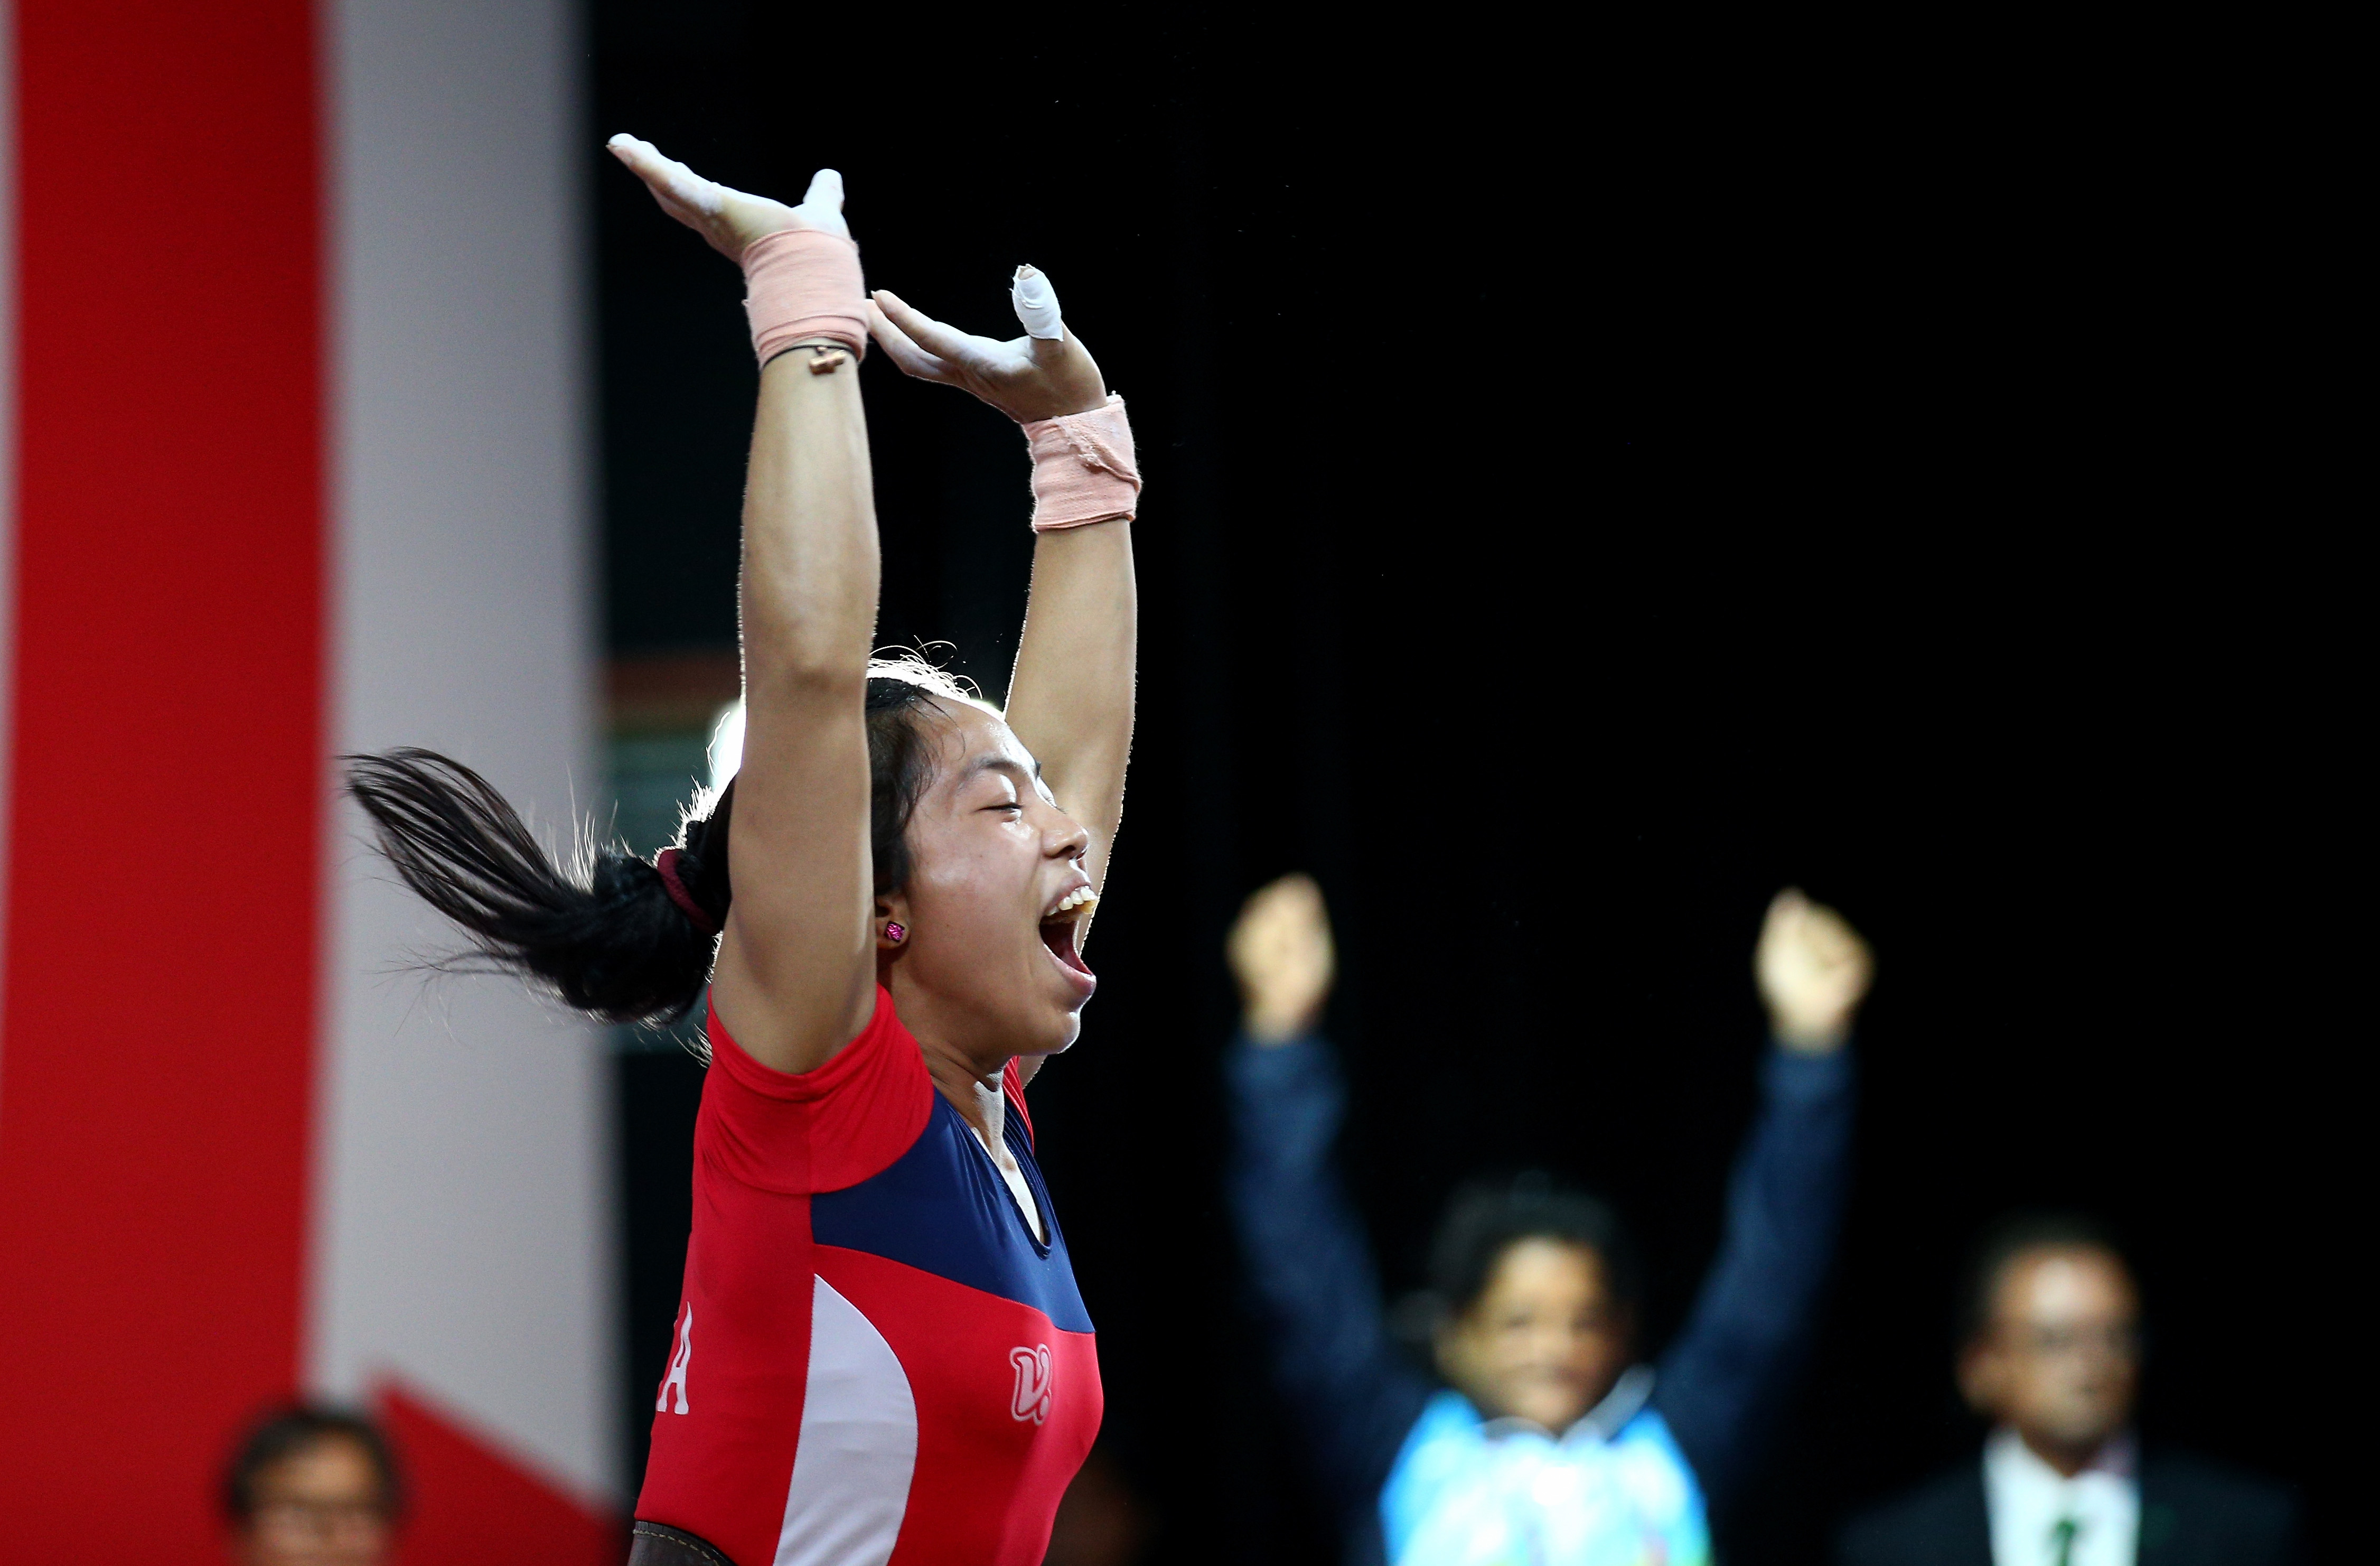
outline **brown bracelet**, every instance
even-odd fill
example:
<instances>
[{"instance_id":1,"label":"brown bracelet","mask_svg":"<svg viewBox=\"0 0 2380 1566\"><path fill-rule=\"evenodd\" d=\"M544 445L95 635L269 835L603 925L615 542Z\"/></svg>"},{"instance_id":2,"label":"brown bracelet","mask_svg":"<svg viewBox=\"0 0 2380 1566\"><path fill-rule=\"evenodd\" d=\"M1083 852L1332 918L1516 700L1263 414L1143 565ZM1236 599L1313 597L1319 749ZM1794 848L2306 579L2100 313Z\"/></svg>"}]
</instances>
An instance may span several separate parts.
<instances>
[{"instance_id":1,"label":"brown bracelet","mask_svg":"<svg viewBox=\"0 0 2380 1566\"><path fill-rule=\"evenodd\" d=\"M789 344L762 363L761 368L797 349L809 349L813 356L808 367L813 374L831 373L849 360L853 352L849 346L836 339L806 340Z\"/></svg>"}]
</instances>

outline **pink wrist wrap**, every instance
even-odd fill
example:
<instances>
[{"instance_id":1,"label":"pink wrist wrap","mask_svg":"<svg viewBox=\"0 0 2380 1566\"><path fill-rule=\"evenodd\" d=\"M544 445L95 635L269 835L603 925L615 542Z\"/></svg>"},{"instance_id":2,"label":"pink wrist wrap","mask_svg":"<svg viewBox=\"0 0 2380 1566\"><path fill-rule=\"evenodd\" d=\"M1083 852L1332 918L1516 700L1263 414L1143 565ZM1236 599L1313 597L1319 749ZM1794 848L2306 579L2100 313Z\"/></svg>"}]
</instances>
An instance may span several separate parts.
<instances>
[{"instance_id":1,"label":"pink wrist wrap","mask_svg":"<svg viewBox=\"0 0 2380 1566\"><path fill-rule=\"evenodd\" d=\"M1141 482L1135 463L1134 440L1122 398L1111 394L1102 409L1024 424L1034 463L1032 484L1036 502L1032 526L1037 532L1134 518Z\"/></svg>"},{"instance_id":2,"label":"pink wrist wrap","mask_svg":"<svg viewBox=\"0 0 2380 1566\"><path fill-rule=\"evenodd\" d=\"M824 338L840 342L863 358L868 337L867 302L857 249L851 239L811 229L792 229L766 235L745 248L741 260L747 282L747 310L756 353L761 365L798 342Z\"/></svg>"}]
</instances>

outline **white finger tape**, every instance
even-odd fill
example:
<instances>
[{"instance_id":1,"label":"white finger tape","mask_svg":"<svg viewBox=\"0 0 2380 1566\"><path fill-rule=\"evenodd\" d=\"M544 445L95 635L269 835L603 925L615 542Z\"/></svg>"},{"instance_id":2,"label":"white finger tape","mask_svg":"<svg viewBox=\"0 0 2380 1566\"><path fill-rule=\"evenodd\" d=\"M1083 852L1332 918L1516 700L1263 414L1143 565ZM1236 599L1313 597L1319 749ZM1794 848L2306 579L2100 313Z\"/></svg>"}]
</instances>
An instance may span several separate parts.
<instances>
[{"instance_id":1,"label":"white finger tape","mask_svg":"<svg viewBox=\"0 0 2380 1566\"><path fill-rule=\"evenodd\" d=\"M1012 300L1016 315L1030 336L1042 339L1063 339L1060 304L1046 276L1030 266L1020 266L1012 283Z\"/></svg>"}]
</instances>

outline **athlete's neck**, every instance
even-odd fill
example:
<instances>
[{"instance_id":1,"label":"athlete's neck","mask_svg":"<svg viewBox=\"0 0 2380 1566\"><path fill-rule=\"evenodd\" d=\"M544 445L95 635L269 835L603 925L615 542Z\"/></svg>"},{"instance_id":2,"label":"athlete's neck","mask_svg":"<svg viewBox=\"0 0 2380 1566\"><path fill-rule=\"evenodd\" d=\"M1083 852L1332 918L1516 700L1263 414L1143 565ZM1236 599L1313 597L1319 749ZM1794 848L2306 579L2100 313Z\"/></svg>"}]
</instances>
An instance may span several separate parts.
<instances>
[{"instance_id":1,"label":"athlete's neck","mask_svg":"<svg viewBox=\"0 0 2380 1566\"><path fill-rule=\"evenodd\" d=\"M1021 1165L1004 1140L1006 1102L1002 1083L1003 1066L985 1075L973 1064L921 1040L920 1048L937 1090L953 1105L985 1149L1037 1240L1048 1243L1045 1224Z\"/></svg>"},{"instance_id":2,"label":"athlete's neck","mask_svg":"<svg viewBox=\"0 0 2380 1566\"><path fill-rule=\"evenodd\" d=\"M984 1073L977 1064L921 1039L920 1047L930 1076L938 1091L950 1101L983 1142L997 1162L1008 1159L1003 1139L1005 1105L1002 1078L1004 1067Z\"/></svg>"},{"instance_id":3,"label":"athlete's neck","mask_svg":"<svg viewBox=\"0 0 2380 1566\"><path fill-rule=\"evenodd\" d=\"M1007 1108L1002 1078L1012 1057L995 1053L988 1059L947 1041L952 1035L965 1036L964 1028L947 1030L937 1023L953 1021L938 1015L933 997L902 985L898 973L888 976L901 1016L916 1038L936 1090L955 1108L981 1144L1036 1235L1046 1243L1045 1227L1028 1181L1004 1137Z\"/></svg>"},{"instance_id":4,"label":"athlete's neck","mask_svg":"<svg viewBox=\"0 0 2380 1566\"><path fill-rule=\"evenodd\" d=\"M1005 1106L1002 1079L1009 1058L992 1041L975 1036L980 1031L964 1012L953 1016L933 993L903 982L904 975L893 970L880 978L892 993L901 1020L917 1040L935 1086L978 1133L997 1162L1008 1160L1002 1139Z\"/></svg>"}]
</instances>

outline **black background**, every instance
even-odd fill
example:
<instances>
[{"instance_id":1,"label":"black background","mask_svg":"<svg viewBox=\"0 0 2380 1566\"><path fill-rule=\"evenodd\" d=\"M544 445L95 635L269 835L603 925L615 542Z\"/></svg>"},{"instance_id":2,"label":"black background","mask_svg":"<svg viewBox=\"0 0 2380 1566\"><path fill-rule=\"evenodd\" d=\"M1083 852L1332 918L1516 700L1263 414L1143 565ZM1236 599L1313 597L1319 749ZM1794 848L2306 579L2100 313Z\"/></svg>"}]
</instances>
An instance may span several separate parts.
<instances>
[{"instance_id":1,"label":"black background","mask_svg":"<svg viewBox=\"0 0 2380 1566\"><path fill-rule=\"evenodd\" d=\"M2330 1425L2353 1364L2338 1171L2350 1041L2347 861L2362 840L2331 794L2339 626L2212 447L2167 424L2178 351L2148 326L2175 297L2159 245L2207 220L2168 198L2220 170L2216 105L2149 129L2120 113L2045 135L2033 97L1953 78L1922 48L1898 72L1815 74L1803 90L1690 48L1450 23L1407 37L1308 24L1101 20L1096 48L1057 37L1083 18L824 20L785 7L596 3L591 148L627 129L724 182L795 200L815 165L841 167L870 280L967 329L1009 336L1008 271L1039 264L1132 410L1143 460L1141 716L1126 821L1091 952L1103 982L1079 1046L1032 1089L1041 1147L1100 1337L1109 1448L1155 1521L1154 1562L1329 1559L1246 1317L1218 1200L1217 1055L1233 1016L1219 941L1239 898L1283 869L1311 868L1333 899L1345 969L1330 1021L1355 1078L1347 1168L1393 1284L1411 1288L1441 1200L1466 1173L1535 1164L1612 1193L1640 1228L1655 1277L1652 1348L1680 1319L1717 1241L1724 1173L1751 1111L1761 1027L1748 959L1764 900L1790 881L1842 908L1876 942L1855 1193L1820 1341L1757 1490L1722 1534L1735 1562L1815 1561L1843 1511L1973 1448L1948 1379L1951 1279L1976 1229L2012 1206L2076 1206L2111 1217L2139 1251L2155 1332L2144 1429L2335 1497L2345 1462ZM753 383L735 273L603 158L596 169L610 642L616 655L733 645L736 512ZM1022 444L999 415L870 357L866 369L885 557L881 642L941 639L997 698L1020 618L1030 546ZM621 1062L631 1268L629 1420L642 1437L677 1294L695 1067L652 1054Z\"/></svg>"}]
</instances>

